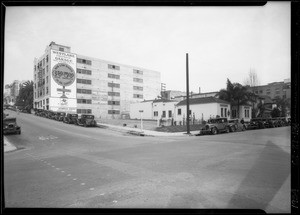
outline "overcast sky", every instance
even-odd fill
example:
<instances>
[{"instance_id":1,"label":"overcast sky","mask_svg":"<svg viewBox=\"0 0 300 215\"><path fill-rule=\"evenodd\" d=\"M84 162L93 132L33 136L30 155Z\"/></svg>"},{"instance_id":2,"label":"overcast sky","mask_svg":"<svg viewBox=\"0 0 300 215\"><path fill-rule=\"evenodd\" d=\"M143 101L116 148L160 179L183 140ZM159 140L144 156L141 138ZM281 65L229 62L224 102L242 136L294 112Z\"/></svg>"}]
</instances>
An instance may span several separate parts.
<instances>
[{"instance_id":1,"label":"overcast sky","mask_svg":"<svg viewBox=\"0 0 300 215\"><path fill-rule=\"evenodd\" d=\"M269 2L265 6L257 7L119 7L7 7L5 22L5 57L4 74L5 84L9 84L14 80L33 80L33 62L35 57L40 57L51 41L71 47L71 52L83 55L124 64L155 70L161 72L161 82L166 84L166 90L178 90L185 91L186 87L185 77L186 71L186 53L189 53L190 90L197 93L201 86L201 92L218 91L226 86L226 79L243 84L251 68L255 70L262 85L290 78L290 2Z\"/></svg>"}]
</instances>

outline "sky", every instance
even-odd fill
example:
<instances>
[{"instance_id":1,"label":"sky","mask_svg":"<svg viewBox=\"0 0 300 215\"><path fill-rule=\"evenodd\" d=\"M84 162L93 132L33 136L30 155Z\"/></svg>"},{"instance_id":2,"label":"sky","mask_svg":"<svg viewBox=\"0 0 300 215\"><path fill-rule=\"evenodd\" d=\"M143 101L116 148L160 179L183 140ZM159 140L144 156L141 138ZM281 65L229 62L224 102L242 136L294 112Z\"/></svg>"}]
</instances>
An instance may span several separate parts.
<instances>
[{"instance_id":1,"label":"sky","mask_svg":"<svg viewBox=\"0 0 300 215\"><path fill-rule=\"evenodd\" d=\"M161 73L161 82L166 84L166 90L173 90L186 91L186 53L189 54L189 90L198 93L200 87L202 92L211 92L226 88L227 77L231 82L244 84L251 69L256 72L261 85L284 80L290 77L291 58L290 23L291 19L290 2L269 2L265 6L235 7L95 7L7 7L5 21L4 78L4 84L9 84L16 80L33 80L33 67L34 58L42 56L47 46L53 41L58 44L70 46L73 53L123 64L154 70Z\"/></svg>"}]
</instances>

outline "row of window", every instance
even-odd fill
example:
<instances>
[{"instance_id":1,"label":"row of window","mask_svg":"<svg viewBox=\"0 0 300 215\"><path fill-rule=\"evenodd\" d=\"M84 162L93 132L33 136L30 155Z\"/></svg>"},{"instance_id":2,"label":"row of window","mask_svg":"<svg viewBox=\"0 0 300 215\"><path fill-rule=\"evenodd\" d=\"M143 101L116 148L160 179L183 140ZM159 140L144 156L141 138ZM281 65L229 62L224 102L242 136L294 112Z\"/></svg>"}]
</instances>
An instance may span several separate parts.
<instances>
[{"instance_id":1,"label":"row of window","mask_svg":"<svg viewBox=\"0 0 300 215\"><path fill-rule=\"evenodd\" d=\"M77 73L81 74L92 75L92 71L91 70L81 69L77 68Z\"/></svg>"},{"instance_id":2,"label":"row of window","mask_svg":"<svg viewBox=\"0 0 300 215\"><path fill-rule=\"evenodd\" d=\"M82 58L77 58L77 63L85 64L89 65L93 65L92 64L91 60L81 59Z\"/></svg>"},{"instance_id":3,"label":"row of window","mask_svg":"<svg viewBox=\"0 0 300 215\"><path fill-rule=\"evenodd\" d=\"M256 90L255 93L255 94L259 94L257 93L262 94L263 94L263 90L258 90L260 91ZM266 89L266 93L267 95L271 94L271 89ZM276 88L275 91L276 94L280 94L280 89L278 88ZM284 89L281 90L284 91Z\"/></svg>"},{"instance_id":4,"label":"row of window","mask_svg":"<svg viewBox=\"0 0 300 215\"><path fill-rule=\"evenodd\" d=\"M111 69L116 70L120 70L120 67L115 65L108 64L108 68Z\"/></svg>"},{"instance_id":5,"label":"row of window","mask_svg":"<svg viewBox=\"0 0 300 215\"><path fill-rule=\"evenodd\" d=\"M92 90L86 89L77 89L77 93L86 94L92 94Z\"/></svg>"},{"instance_id":6,"label":"row of window","mask_svg":"<svg viewBox=\"0 0 300 215\"><path fill-rule=\"evenodd\" d=\"M168 112L168 117L172 117L172 112L170 109ZM166 111L162 111L162 117L165 118L166 116ZM154 111L153 113L155 117L156 116L157 118L158 114L158 111Z\"/></svg>"},{"instance_id":7,"label":"row of window","mask_svg":"<svg viewBox=\"0 0 300 215\"><path fill-rule=\"evenodd\" d=\"M90 109L77 109L77 113L80 114L92 114L92 110Z\"/></svg>"},{"instance_id":8,"label":"row of window","mask_svg":"<svg viewBox=\"0 0 300 215\"><path fill-rule=\"evenodd\" d=\"M114 83L108 82L108 87L116 88L120 88L120 84L116 83Z\"/></svg>"},{"instance_id":9,"label":"row of window","mask_svg":"<svg viewBox=\"0 0 300 215\"><path fill-rule=\"evenodd\" d=\"M91 104L92 102L92 100L90 99L77 99L77 103L84 104Z\"/></svg>"},{"instance_id":10,"label":"row of window","mask_svg":"<svg viewBox=\"0 0 300 215\"><path fill-rule=\"evenodd\" d=\"M92 83L92 81L87 79L77 79L77 83L86 84L91 85Z\"/></svg>"}]
</instances>

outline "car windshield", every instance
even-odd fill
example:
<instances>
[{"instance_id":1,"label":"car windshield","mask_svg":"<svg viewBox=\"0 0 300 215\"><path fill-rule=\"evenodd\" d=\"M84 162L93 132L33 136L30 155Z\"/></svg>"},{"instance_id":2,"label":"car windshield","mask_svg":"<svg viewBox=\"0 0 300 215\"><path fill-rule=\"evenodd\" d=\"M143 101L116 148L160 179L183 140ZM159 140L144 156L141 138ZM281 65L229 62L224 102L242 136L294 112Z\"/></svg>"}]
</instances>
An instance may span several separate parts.
<instances>
[{"instance_id":1,"label":"car windshield","mask_svg":"<svg viewBox=\"0 0 300 215\"><path fill-rule=\"evenodd\" d=\"M4 118L4 123L8 124L11 123L15 123L16 121L16 119L14 118L6 118L5 120Z\"/></svg>"},{"instance_id":2,"label":"car windshield","mask_svg":"<svg viewBox=\"0 0 300 215\"><path fill-rule=\"evenodd\" d=\"M85 118L92 119L95 117L91 115L86 115Z\"/></svg>"}]
</instances>

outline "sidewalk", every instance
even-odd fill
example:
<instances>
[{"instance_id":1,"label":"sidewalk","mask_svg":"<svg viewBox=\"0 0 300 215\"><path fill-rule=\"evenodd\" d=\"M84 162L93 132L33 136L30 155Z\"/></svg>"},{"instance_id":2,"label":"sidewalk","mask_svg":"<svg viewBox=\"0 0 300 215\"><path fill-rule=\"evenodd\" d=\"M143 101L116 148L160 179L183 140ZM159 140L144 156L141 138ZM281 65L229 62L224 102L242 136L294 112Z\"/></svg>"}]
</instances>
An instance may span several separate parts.
<instances>
[{"instance_id":1,"label":"sidewalk","mask_svg":"<svg viewBox=\"0 0 300 215\"><path fill-rule=\"evenodd\" d=\"M17 149L14 145L10 143L6 137L4 135L4 143L3 141L4 147L4 152L7 152L12 151Z\"/></svg>"},{"instance_id":2,"label":"sidewalk","mask_svg":"<svg viewBox=\"0 0 300 215\"><path fill-rule=\"evenodd\" d=\"M192 133L189 135L185 133L187 132L176 132L172 133L168 132L161 132L150 130L144 130L146 129L141 130L140 128L136 128L125 126L120 126L103 123L97 122L97 126L101 128L105 128L121 132L125 132L131 134L141 136L167 136L189 136L193 135L193 136L199 133L199 131L193 131L189 132Z\"/></svg>"}]
</instances>

